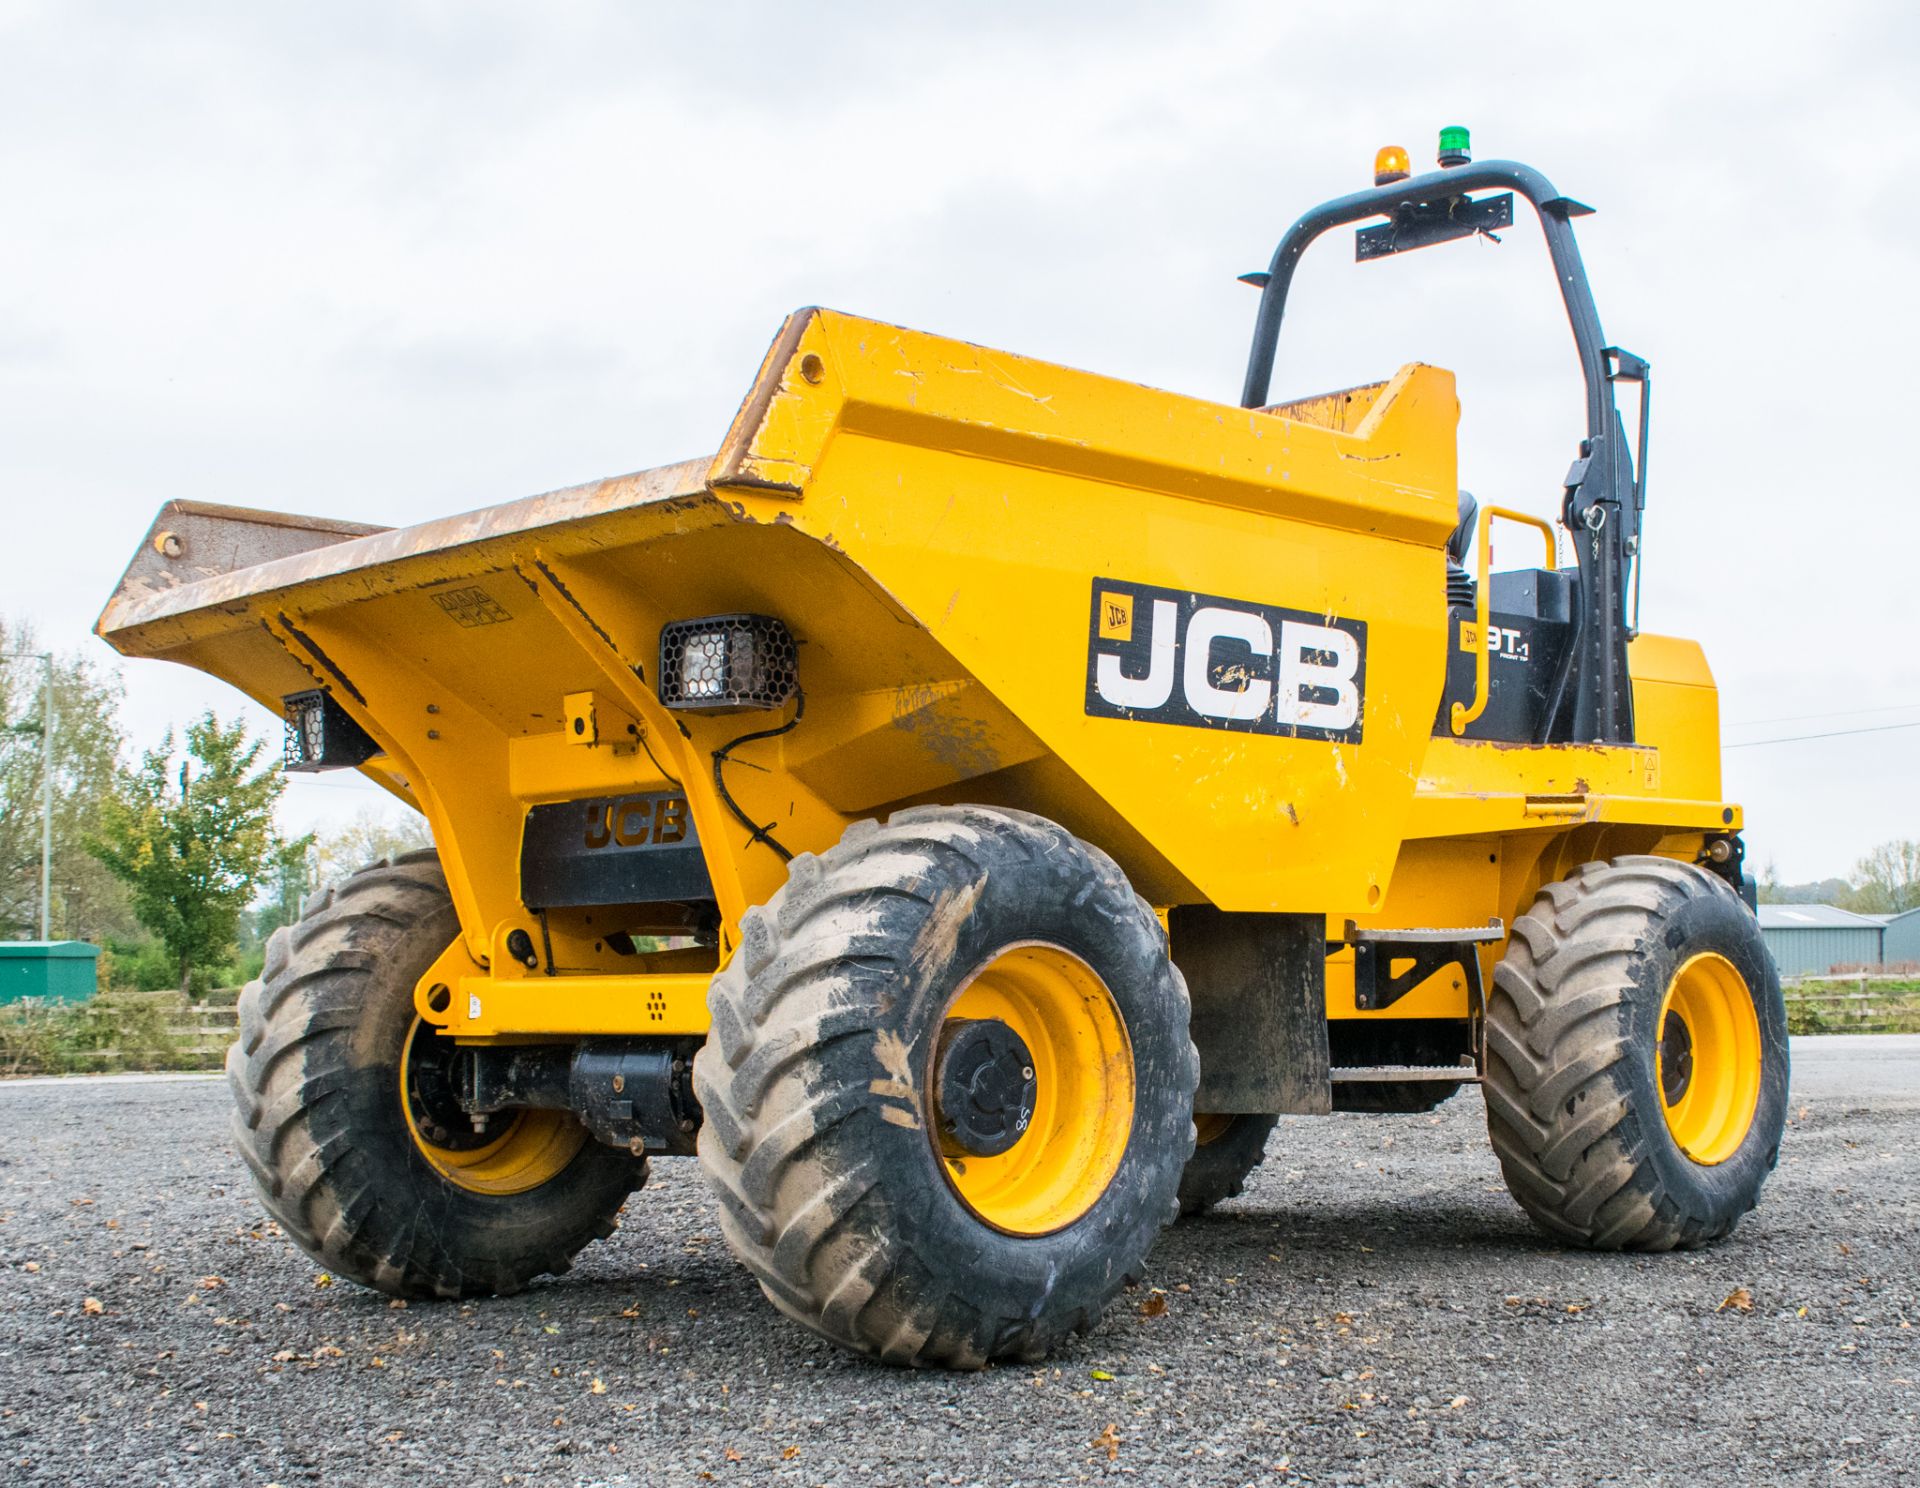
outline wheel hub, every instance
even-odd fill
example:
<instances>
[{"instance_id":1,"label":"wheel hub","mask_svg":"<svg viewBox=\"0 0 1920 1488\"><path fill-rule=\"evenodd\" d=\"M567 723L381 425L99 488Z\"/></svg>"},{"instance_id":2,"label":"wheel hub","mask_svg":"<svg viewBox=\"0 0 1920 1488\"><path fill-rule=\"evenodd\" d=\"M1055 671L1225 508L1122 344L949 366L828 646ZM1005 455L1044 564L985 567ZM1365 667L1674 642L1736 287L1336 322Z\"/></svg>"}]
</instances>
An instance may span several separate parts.
<instances>
[{"instance_id":1,"label":"wheel hub","mask_svg":"<svg viewBox=\"0 0 1920 1488\"><path fill-rule=\"evenodd\" d=\"M421 1136L436 1147L456 1153L477 1150L495 1139L483 1130L477 1130L456 1096L452 1067L454 1049L449 1042L429 1036L410 1038L406 1053L405 1094L412 1123Z\"/></svg>"},{"instance_id":2,"label":"wheel hub","mask_svg":"<svg viewBox=\"0 0 1920 1488\"><path fill-rule=\"evenodd\" d=\"M1031 1125L1037 1096L1037 1080L1032 1056L1022 1037L1001 1020L955 1018L945 1024L935 1062L934 1089L940 1144L950 1156L992 1157L1009 1151Z\"/></svg>"},{"instance_id":3,"label":"wheel hub","mask_svg":"<svg viewBox=\"0 0 1920 1488\"><path fill-rule=\"evenodd\" d=\"M1670 1008L1665 1017L1660 1040L1659 1067L1664 1100L1669 1107L1679 1104L1686 1094L1692 1080L1694 1059L1692 1035L1684 1018Z\"/></svg>"}]
</instances>

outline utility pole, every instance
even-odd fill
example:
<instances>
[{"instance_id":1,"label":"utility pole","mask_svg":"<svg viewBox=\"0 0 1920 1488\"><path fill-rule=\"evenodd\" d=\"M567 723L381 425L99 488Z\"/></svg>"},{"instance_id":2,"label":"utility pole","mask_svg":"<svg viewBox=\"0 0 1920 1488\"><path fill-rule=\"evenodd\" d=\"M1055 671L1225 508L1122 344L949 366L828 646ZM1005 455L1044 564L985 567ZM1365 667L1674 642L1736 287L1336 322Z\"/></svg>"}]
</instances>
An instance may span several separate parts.
<instances>
[{"instance_id":1,"label":"utility pole","mask_svg":"<svg viewBox=\"0 0 1920 1488\"><path fill-rule=\"evenodd\" d=\"M41 874L39 905L40 940L50 940L50 880L53 759L52 752L54 721L54 653L22 653L6 653L0 660L39 660L43 665L43 714L41 726L42 750L42 807Z\"/></svg>"}]
</instances>

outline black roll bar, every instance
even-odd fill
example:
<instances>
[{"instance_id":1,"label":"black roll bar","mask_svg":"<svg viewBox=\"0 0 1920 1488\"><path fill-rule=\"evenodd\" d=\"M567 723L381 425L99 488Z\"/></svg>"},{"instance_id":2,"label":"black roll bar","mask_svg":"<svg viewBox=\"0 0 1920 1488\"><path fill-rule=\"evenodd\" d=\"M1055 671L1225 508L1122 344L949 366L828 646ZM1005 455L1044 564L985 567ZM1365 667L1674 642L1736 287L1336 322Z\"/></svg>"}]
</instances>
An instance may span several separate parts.
<instances>
[{"instance_id":1,"label":"black roll bar","mask_svg":"<svg viewBox=\"0 0 1920 1488\"><path fill-rule=\"evenodd\" d=\"M1494 160L1435 171L1331 200L1304 214L1288 229L1273 254L1262 291L1241 401L1243 408L1267 407L1281 323L1294 270L1311 242L1333 229L1379 217L1405 219L1459 202L1473 191L1506 188L1526 199L1534 208L1547 243L1585 380L1587 434L1567 479L1562 521L1572 535L1581 575L1578 632L1567 655L1574 682L1572 717L1562 728L1558 698L1567 678L1563 675L1537 742L1556 738L1627 744L1633 739L1630 681L1626 669L1625 571L1637 552L1638 528L1634 468L1615 406L1613 361L1623 354L1607 346L1570 220L1593 210L1559 193L1542 173L1516 161Z\"/></svg>"}]
</instances>

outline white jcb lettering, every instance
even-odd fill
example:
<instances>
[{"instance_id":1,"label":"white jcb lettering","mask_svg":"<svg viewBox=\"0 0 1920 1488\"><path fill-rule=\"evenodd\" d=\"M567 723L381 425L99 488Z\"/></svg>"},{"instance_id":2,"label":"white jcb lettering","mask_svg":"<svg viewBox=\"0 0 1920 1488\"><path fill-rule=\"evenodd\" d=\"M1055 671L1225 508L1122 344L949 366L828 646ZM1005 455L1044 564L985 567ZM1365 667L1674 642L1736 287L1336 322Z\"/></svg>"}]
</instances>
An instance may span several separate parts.
<instances>
[{"instance_id":1,"label":"white jcb lettering","mask_svg":"<svg viewBox=\"0 0 1920 1488\"><path fill-rule=\"evenodd\" d=\"M1230 639L1244 643L1256 657L1266 658L1272 655L1273 639L1269 624L1260 615L1209 605L1196 610L1188 624L1185 645L1184 690L1187 703L1197 714L1225 720L1255 720L1265 715L1272 701L1272 681L1252 675L1252 668L1242 667L1238 679L1243 685L1237 688L1221 687L1213 681L1212 652L1215 640Z\"/></svg>"},{"instance_id":2,"label":"white jcb lettering","mask_svg":"<svg viewBox=\"0 0 1920 1488\"><path fill-rule=\"evenodd\" d=\"M1121 670L1121 657L1105 652L1097 658L1096 683L1099 694L1112 706L1140 710L1158 709L1169 700L1173 688L1177 634L1177 607L1172 600L1154 600L1152 610L1149 666L1145 677L1128 677Z\"/></svg>"},{"instance_id":3,"label":"white jcb lettering","mask_svg":"<svg viewBox=\"0 0 1920 1488\"><path fill-rule=\"evenodd\" d=\"M1280 725L1341 732L1352 728L1359 717L1359 696L1356 680L1360 655L1357 640L1346 631L1294 621L1283 621L1281 629L1277 718ZM1304 694L1326 691L1336 694L1333 702L1311 699Z\"/></svg>"}]
</instances>

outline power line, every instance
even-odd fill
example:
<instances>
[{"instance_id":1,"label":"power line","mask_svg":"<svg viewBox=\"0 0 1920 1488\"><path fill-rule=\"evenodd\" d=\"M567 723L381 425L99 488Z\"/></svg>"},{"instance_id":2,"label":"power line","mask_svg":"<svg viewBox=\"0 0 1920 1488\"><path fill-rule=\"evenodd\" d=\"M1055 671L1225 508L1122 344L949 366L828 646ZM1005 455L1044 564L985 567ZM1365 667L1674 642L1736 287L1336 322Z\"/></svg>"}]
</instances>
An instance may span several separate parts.
<instances>
[{"instance_id":1,"label":"power line","mask_svg":"<svg viewBox=\"0 0 1920 1488\"><path fill-rule=\"evenodd\" d=\"M1901 705L1891 705L1855 710L1828 710L1811 714L1786 716L1754 720L1745 720L1728 723L1728 727L1760 726L1766 724L1869 715L1893 711L1905 711L1920 707L1920 702Z\"/></svg>"},{"instance_id":2,"label":"power line","mask_svg":"<svg viewBox=\"0 0 1920 1488\"><path fill-rule=\"evenodd\" d=\"M1842 730L1799 736L1727 744L1722 747L1729 750L1864 734L1915 728L1920 728L1920 719L1912 722Z\"/></svg>"}]
</instances>

